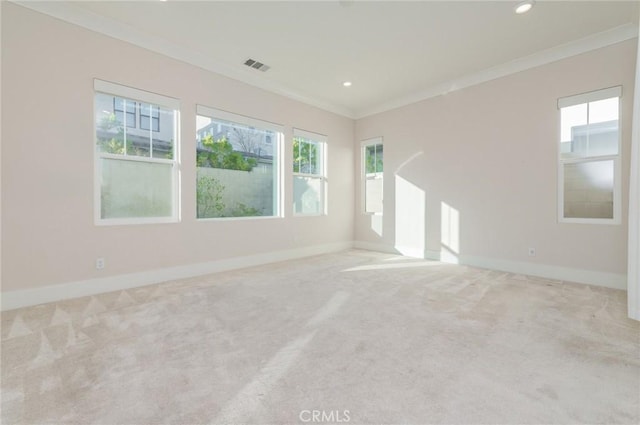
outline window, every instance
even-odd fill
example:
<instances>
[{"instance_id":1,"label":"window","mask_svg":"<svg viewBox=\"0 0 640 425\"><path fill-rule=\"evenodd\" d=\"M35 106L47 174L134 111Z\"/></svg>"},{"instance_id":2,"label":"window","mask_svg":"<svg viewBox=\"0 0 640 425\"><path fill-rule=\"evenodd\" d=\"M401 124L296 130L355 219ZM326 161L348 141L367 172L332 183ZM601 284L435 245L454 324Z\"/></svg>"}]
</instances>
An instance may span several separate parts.
<instances>
[{"instance_id":1,"label":"window","mask_svg":"<svg viewBox=\"0 0 640 425\"><path fill-rule=\"evenodd\" d=\"M160 132L160 108L151 104L141 103L140 106L140 128L144 130L151 130L155 132Z\"/></svg>"},{"instance_id":2,"label":"window","mask_svg":"<svg viewBox=\"0 0 640 425\"><path fill-rule=\"evenodd\" d=\"M559 99L560 119L558 214L560 222L587 223L605 223L616 224L620 223L621 200L619 110L621 87L616 87Z\"/></svg>"},{"instance_id":3,"label":"window","mask_svg":"<svg viewBox=\"0 0 640 425\"><path fill-rule=\"evenodd\" d=\"M364 177L364 187L363 192L364 196L363 203L365 213L381 214L383 211L383 146L381 137L363 142L363 161L362 166Z\"/></svg>"},{"instance_id":4,"label":"window","mask_svg":"<svg viewBox=\"0 0 640 425\"><path fill-rule=\"evenodd\" d=\"M115 118L120 125L132 128L136 128L136 102L118 97L113 96L113 109L115 116Z\"/></svg>"},{"instance_id":5,"label":"window","mask_svg":"<svg viewBox=\"0 0 640 425\"><path fill-rule=\"evenodd\" d=\"M196 121L196 157L197 175L196 182L197 218L272 217L280 215L281 172L280 161L280 153L282 137L282 126L198 105Z\"/></svg>"},{"instance_id":6,"label":"window","mask_svg":"<svg viewBox=\"0 0 640 425\"><path fill-rule=\"evenodd\" d=\"M179 102L175 99L95 79L94 83L95 95L96 174L96 224L130 224L150 222L173 222L178 220L178 162L176 157L178 133ZM157 119L162 122L162 132L155 133L128 125L130 115L135 113L137 103L148 106L150 111L157 111ZM114 105L122 105L122 119L118 118L118 110Z\"/></svg>"},{"instance_id":7,"label":"window","mask_svg":"<svg viewBox=\"0 0 640 425\"><path fill-rule=\"evenodd\" d=\"M301 130L293 129L293 197L294 215L320 215L325 214L325 197L326 175L324 162L326 147L326 137L321 135L308 132Z\"/></svg>"}]
</instances>

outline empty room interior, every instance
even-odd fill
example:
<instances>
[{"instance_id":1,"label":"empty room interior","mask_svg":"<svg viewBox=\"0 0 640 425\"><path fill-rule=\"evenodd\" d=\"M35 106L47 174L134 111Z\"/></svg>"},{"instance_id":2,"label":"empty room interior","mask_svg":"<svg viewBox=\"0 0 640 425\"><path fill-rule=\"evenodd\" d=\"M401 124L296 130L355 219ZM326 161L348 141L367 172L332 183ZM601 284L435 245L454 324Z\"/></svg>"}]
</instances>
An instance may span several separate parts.
<instances>
[{"instance_id":1,"label":"empty room interior","mask_svg":"<svg viewBox=\"0 0 640 425\"><path fill-rule=\"evenodd\" d=\"M327 423L382 424L640 424L640 65L638 1L208 1L148 1L1 1L1 221L1 423L6 424L284 424Z\"/></svg>"}]
</instances>

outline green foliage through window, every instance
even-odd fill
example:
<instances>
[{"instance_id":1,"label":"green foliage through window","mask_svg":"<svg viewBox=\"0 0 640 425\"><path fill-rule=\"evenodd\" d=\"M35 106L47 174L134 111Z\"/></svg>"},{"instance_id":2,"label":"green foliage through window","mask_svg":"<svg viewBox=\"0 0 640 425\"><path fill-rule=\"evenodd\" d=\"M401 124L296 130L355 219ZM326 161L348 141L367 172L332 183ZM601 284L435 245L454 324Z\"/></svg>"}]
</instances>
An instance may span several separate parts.
<instances>
[{"instance_id":1,"label":"green foliage through window","mask_svg":"<svg viewBox=\"0 0 640 425\"><path fill-rule=\"evenodd\" d=\"M270 124L240 116L224 113L225 118L215 118L217 111L199 105L196 120L195 164L197 168L197 219L269 216L276 216L278 212L278 157L281 132L270 129Z\"/></svg>"},{"instance_id":2,"label":"green foliage through window","mask_svg":"<svg viewBox=\"0 0 640 425\"><path fill-rule=\"evenodd\" d=\"M319 146L317 142L307 140L300 137L294 137L293 142L293 173L318 174L320 173L319 166Z\"/></svg>"},{"instance_id":3,"label":"green foliage through window","mask_svg":"<svg viewBox=\"0 0 640 425\"><path fill-rule=\"evenodd\" d=\"M377 144L375 145L369 145L365 147L365 160L366 174L377 173L383 172L383 144Z\"/></svg>"},{"instance_id":4,"label":"green foliage through window","mask_svg":"<svg viewBox=\"0 0 640 425\"><path fill-rule=\"evenodd\" d=\"M233 146L225 137L215 140L212 135L208 135L201 140L202 144L208 151L202 151L197 154L196 162L197 166L245 171L251 171L257 164L256 158L246 158L240 153L233 150Z\"/></svg>"},{"instance_id":5,"label":"green foliage through window","mask_svg":"<svg viewBox=\"0 0 640 425\"><path fill-rule=\"evenodd\" d=\"M226 187L216 178L211 176L201 175L197 179L197 218L245 217L261 216L262 212L258 209L237 201L234 207L228 209L225 200L225 193Z\"/></svg>"},{"instance_id":6,"label":"green foliage through window","mask_svg":"<svg viewBox=\"0 0 640 425\"><path fill-rule=\"evenodd\" d=\"M216 178L205 176L200 176L197 180L197 217L202 218L221 217L226 206L223 201L223 194L225 187Z\"/></svg>"}]
</instances>

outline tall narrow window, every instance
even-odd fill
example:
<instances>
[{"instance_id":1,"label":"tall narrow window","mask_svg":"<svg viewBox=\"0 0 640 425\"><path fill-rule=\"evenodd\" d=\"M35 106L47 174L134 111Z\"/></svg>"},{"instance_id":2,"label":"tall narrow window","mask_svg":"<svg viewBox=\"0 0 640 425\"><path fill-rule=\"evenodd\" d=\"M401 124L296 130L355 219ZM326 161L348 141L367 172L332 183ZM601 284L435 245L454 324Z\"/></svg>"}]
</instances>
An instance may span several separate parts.
<instances>
[{"instance_id":1,"label":"tall narrow window","mask_svg":"<svg viewBox=\"0 0 640 425\"><path fill-rule=\"evenodd\" d=\"M94 83L95 95L96 177L96 223L101 224L129 224L151 222L172 222L178 220L178 162L176 156L178 144L178 118L179 102L175 99L95 79ZM131 113L135 116L136 103L147 105L148 109L157 111L157 119L162 122L162 132L155 133L128 125ZM129 109L129 105L133 105L133 109Z\"/></svg>"},{"instance_id":2,"label":"tall narrow window","mask_svg":"<svg viewBox=\"0 0 640 425\"><path fill-rule=\"evenodd\" d=\"M621 87L611 88L559 99L560 120L558 213L560 222L589 223L605 223L616 224L620 222L621 199L620 178L620 151L619 110Z\"/></svg>"},{"instance_id":3,"label":"tall narrow window","mask_svg":"<svg viewBox=\"0 0 640 425\"><path fill-rule=\"evenodd\" d=\"M197 218L272 217L280 215L280 188L281 184L280 171L280 148L282 137L282 128L278 125L198 105L196 121L196 157L197 177L196 182Z\"/></svg>"},{"instance_id":4,"label":"tall narrow window","mask_svg":"<svg viewBox=\"0 0 640 425\"><path fill-rule=\"evenodd\" d=\"M326 137L321 135L300 130L294 128L293 135L293 195L294 215L320 215L325 213L326 176L324 163L326 155Z\"/></svg>"},{"instance_id":5,"label":"tall narrow window","mask_svg":"<svg viewBox=\"0 0 640 425\"><path fill-rule=\"evenodd\" d=\"M383 146L381 137L363 142L363 162L362 164L364 185L363 190L364 197L363 201L365 213L381 214L383 211Z\"/></svg>"}]
</instances>

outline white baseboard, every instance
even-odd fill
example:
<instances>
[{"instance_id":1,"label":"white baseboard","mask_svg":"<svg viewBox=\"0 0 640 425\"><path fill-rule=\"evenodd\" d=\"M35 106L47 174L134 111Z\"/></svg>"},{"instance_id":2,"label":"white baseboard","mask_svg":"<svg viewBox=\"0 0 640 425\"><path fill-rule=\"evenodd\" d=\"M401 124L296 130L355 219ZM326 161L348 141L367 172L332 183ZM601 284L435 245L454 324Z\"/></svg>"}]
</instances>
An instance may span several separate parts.
<instances>
[{"instance_id":1,"label":"white baseboard","mask_svg":"<svg viewBox=\"0 0 640 425\"><path fill-rule=\"evenodd\" d=\"M362 241L343 242L277 251L216 261L113 276L102 278L85 280L16 291L3 292L1 298L1 310L5 311L28 306L144 286L171 280L180 279L288 260L329 253L355 248L394 254L399 254L398 250L389 245ZM425 251L424 258L438 261L451 262L477 267L553 279L626 290L626 275L523 262L519 262L471 256L461 256L456 260L443 257L439 251Z\"/></svg>"},{"instance_id":2,"label":"white baseboard","mask_svg":"<svg viewBox=\"0 0 640 425\"><path fill-rule=\"evenodd\" d=\"M361 241L353 241L353 247L357 249L361 249L371 251L381 252L393 254L401 254L396 249L385 244L371 242Z\"/></svg>"},{"instance_id":3,"label":"white baseboard","mask_svg":"<svg viewBox=\"0 0 640 425\"><path fill-rule=\"evenodd\" d=\"M329 253L342 251L353 248L353 242L339 242L330 244L318 245L293 249L270 252L203 263L166 268L135 273L112 276L103 278L91 279L16 291L2 292L1 309L3 311L45 303L127 289L144 286L177 279L181 279L225 271Z\"/></svg>"},{"instance_id":4,"label":"white baseboard","mask_svg":"<svg viewBox=\"0 0 640 425\"><path fill-rule=\"evenodd\" d=\"M542 264L488 258L484 257L463 255L456 256L436 251L426 250L423 258L432 260L459 264L488 269L504 271L512 273L534 276L557 280L580 283L622 290L627 290L627 278L625 274L620 274ZM364 242L354 242L354 247L385 252L397 253L396 249L384 244Z\"/></svg>"},{"instance_id":5,"label":"white baseboard","mask_svg":"<svg viewBox=\"0 0 640 425\"><path fill-rule=\"evenodd\" d=\"M622 290L627 290L627 282L626 275L613 273L542 264L493 259L471 256L460 256L460 264L489 269L499 270L514 273L570 282L573 282Z\"/></svg>"}]
</instances>

